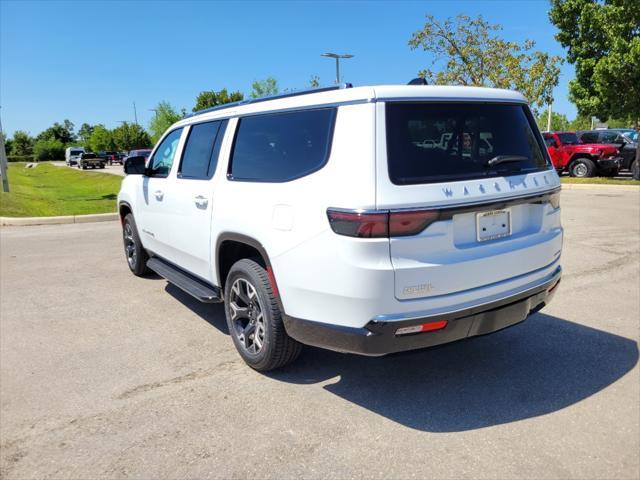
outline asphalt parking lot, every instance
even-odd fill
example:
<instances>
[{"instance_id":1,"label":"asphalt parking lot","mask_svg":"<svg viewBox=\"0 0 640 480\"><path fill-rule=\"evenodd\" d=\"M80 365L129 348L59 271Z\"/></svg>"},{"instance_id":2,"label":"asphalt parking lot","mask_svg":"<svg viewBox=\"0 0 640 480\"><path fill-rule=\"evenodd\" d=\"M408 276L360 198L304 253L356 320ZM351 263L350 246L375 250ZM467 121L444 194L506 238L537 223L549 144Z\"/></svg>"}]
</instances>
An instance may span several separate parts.
<instances>
[{"instance_id":1,"label":"asphalt parking lot","mask_svg":"<svg viewBox=\"0 0 640 480\"><path fill-rule=\"evenodd\" d=\"M181 478L192 477L243 478L598 478L637 479L640 475L640 390L637 343L640 323L640 192L608 189L570 190L561 194L566 235L563 257L564 277L553 303L521 325L495 334L434 349L379 358L366 358L307 348L295 366L265 376L244 366L228 338L222 307L199 304L159 278L139 279L129 274L122 252L117 222L1 229L0 378L0 478Z\"/></svg>"},{"instance_id":2,"label":"asphalt parking lot","mask_svg":"<svg viewBox=\"0 0 640 480\"><path fill-rule=\"evenodd\" d=\"M117 164L112 165L105 165L105 169L96 168L98 169L89 168L82 171L87 173L94 172L107 173L116 175L121 176L125 176L123 165ZM51 163L55 166L78 169L76 166L71 167L67 167L66 163L63 161L53 161L49 163Z\"/></svg>"}]
</instances>

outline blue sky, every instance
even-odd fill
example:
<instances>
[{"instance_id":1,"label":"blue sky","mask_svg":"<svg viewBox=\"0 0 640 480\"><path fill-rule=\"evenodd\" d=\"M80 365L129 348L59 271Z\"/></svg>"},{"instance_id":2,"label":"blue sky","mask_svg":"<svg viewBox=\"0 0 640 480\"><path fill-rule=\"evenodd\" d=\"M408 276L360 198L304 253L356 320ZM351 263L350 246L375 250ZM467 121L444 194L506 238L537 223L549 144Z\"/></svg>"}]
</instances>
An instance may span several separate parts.
<instances>
[{"instance_id":1,"label":"blue sky","mask_svg":"<svg viewBox=\"0 0 640 480\"><path fill-rule=\"evenodd\" d=\"M196 96L202 90L228 88L248 92L253 81L271 75L277 79L281 88L304 88L312 75L318 75L322 84L330 84L334 78L334 62L319 55L327 51L348 52L356 56L341 65L344 79L356 85L406 83L431 61L424 52L410 50L406 44L411 34L422 26L427 12L443 18L463 13L473 16L481 14L490 22L502 24L504 37L511 40L534 39L539 49L564 56L563 48L553 39L555 30L548 20L549 1L416 1L290 2L122 1L26 1L0 0L0 112L3 128L10 136L17 128L35 135L55 122L68 118L79 127L81 123L102 123L111 128L123 120L133 121L133 100L137 106L139 122L146 126L157 103L164 99L176 107L191 110ZM555 95L554 109L573 118L576 110L567 98L567 85L573 74L573 66L565 64Z\"/></svg>"}]
</instances>

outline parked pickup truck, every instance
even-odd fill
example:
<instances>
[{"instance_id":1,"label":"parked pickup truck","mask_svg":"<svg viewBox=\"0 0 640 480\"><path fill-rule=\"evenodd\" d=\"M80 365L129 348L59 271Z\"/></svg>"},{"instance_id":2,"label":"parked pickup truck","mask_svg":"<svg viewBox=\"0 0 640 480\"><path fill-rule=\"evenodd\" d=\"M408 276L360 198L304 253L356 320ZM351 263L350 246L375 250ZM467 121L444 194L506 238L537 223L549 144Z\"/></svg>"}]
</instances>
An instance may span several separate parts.
<instances>
[{"instance_id":1,"label":"parked pickup truck","mask_svg":"<svg viewBox=\"0 0 640 480\"><path fill-rule=\"evenodd\" d=\"M582 144L575 132L544 132L543 136L550 157L554 166L559 173L566 171L573 177L591 177L596 175L607 176L613 176L617 174L622 160L618 149L615 145L601 144Z\"/></svg>"},{"instance_id":2,"label":"parked pickup truck","mask_svg":"<svg viewBox=\"0 0 640 480\"><path fill-rule=\"evenodd\" d=\"M82 153L79 158L77 162L78 168L87 169L88 167L105 169L106 159L100 158L97 154L93 153Z\"/></svg>"}]
</instances>

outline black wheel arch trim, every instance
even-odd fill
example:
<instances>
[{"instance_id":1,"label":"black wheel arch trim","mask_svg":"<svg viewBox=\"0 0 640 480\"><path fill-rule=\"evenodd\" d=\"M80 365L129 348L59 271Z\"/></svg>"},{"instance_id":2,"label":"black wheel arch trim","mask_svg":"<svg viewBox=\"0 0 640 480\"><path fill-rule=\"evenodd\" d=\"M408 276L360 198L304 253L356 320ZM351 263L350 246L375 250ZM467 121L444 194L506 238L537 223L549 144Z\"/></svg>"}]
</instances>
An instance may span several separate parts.
<instances>
[{"instance_id":1,"label":"black wheel arch trim","mask_svg":"<svg viewBox=\"0 0 640 480\"><path fill-rule=\"evenodd\" d=\"M216 270L216 277L220 286L222 286L224 282L221 275L221 262L219 261L220 249L222 245L225 241L232 241L245 244L256 249L260 254L264 260L266 268L271 270L274 280L277 282L269 256L261 242L252 237L235 232L222 232L217 237L215 250ZM284 310L279 293L277 294L276 299L281 312L284 314Z\"/></svg>"}]
</instances>

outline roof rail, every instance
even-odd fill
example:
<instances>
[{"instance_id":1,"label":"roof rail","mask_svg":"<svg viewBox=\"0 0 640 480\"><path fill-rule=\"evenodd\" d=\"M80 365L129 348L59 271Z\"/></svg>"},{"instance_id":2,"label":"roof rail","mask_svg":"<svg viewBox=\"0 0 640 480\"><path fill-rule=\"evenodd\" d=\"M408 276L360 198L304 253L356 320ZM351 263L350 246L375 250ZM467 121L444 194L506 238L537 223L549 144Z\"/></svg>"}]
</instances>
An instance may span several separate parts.
<instances>
[{"instance_id":1,"label":"roof rail","mask_svg":"<svg viewBox=\"0 0 640 480\"><path fill-rule=\"evenodd\" d=\"M337 85L326 87L316 88L274 95L253 99L242 100L212 107L188 114L185 118L189 118L195 116L232 107L258 103L273 100L317 93L342 89L351 88L354 86L350 83L342 83Z\"/></svg>"}]
</instances>

